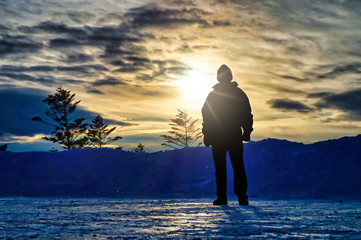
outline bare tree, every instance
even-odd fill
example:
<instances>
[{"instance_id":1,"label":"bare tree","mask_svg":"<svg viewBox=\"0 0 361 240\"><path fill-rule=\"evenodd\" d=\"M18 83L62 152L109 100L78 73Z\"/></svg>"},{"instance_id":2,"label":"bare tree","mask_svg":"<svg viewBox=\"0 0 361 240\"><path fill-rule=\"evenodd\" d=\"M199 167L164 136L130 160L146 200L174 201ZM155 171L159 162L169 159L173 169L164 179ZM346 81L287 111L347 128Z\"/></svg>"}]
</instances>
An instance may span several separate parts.
<instances>
[{"instance_id":1,"label":"bare tree","mask_svg":"<svg viewBox=\"0 0 361 240\"><path fill-rule=\"evenodd\" d=\"M202 133L200 129L196 125L198 119L193 120L186 111L184 111L177 109L178 113L174 119L170 119L171 121L170 125L172 130L168 131L168 134L160 136L164 138L164 143L161 144L164 146L170 147L174 149L180 148L189 147L193 145L201 145L202 143L197 141L202 137Z\"/></svg>"}]
</instances>

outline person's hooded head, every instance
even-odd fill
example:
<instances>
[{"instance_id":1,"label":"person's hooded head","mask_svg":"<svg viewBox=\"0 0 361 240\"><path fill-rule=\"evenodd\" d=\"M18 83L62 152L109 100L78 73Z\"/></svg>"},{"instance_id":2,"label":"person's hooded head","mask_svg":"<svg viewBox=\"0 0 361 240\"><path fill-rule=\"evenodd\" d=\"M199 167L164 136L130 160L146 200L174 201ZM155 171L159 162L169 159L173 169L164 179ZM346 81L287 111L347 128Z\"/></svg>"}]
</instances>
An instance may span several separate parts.
<instances>
[{"instance_id":1,"label":"person's hooded head","mask_svg":"<svg viewBox=\"0 0 361 240\"><path fill-rule=\"evenodd\" d=\"M224 64L218 69L217 74L217 80L221 83L231 82L231 81L233 78L232 73L230 69L227 65Z\"/></svg>"}]
</instances>

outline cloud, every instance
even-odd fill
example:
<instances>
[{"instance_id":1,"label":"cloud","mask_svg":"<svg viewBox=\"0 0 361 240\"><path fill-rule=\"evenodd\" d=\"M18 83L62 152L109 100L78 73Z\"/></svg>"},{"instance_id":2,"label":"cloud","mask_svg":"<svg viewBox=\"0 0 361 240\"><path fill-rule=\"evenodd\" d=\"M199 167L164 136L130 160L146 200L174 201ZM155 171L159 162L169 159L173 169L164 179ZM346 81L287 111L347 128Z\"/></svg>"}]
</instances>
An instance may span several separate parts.
<instances>
[{"instance_id":1,"label":"cloud","mask_svg":"<svg viewBox=\"0 0 361 240\"><path fill-rule=\"evenodd\" d=\"M355 119L361 120L361 88L351 90L339 93L323 92L310 94L308 97L313 98L319 98L320 100L314 104L320 109L335 109L340 110L347 114L347 119L352 120L357 120Z\"/></svg>"},{"instance_id":2,"label":"cloud","mask_svg":"<svg viewBox=\"0 0 361 240\"><path fill-rule=\"evenodd\" d=\"M21 26L17 29L25 33L35 33L44 32L60 34L66 34L74 36L83 37L87 36L87 32L83 29L78 27L71 27L63 23L59 23L50 21L46 21L35 24L37 25L31 27L27 26Z\"/></svg>"},{"instance_id":3,"label":"cloud","mask_svg":"<svg viewBox=\"0 0 361 240\"><path fill-rule=\"evenodd\" d=\"M87 89L86 87L87 93L98 94L103 94L105 93L97 89L91 87L87 87Z\"/></svg>"},{"instance_id":4,"label":"cloud","mask_svg":"<svg viewBox=\"0 0 361 240\"><path fill-rule=\"evenodd\" d=\"M361 62L355 62L353 63L347 64L339 66L333 67L335 68L331 71L324 74L320 74L317 76L319 79L328 78L332 78L336 77L340 75L351 74L349 73L360 74L361 72Z\"/></svg>"},{"instance_id":5,"label":"cloud","mask_svg":"<svg viewBox=\"0 0 361 240\"><path fill-rule=\"evenodd\" d=\"M45 110L49 107L41 101L46 98L49 92L37 89L29 88L12 88L10 89L0 89L0 108L4 117L0 118L0 132L2 132L14 136L32 136L36 134L43 134L48 135L54 130L50 126L31 121L30 119L35 116L39 116L45 120L50 122L53 121L45 115ZM80 105L79 105L71 117L78 118L82 117L86 118L86 122L90 122L95 117L97 113L87 110ZM105 119L105 121L115 125L124 126L134 125L133 123L115 120L113 119Z\"/></svg>"},{"instance_id":6,"label":"cloud","mask_svg":"<svg viewBox=\"0 0 361 240\"><path fill-rule=\"evenodd\" d=\"M14 79L19 80L31 81L36 82L40 82L39 78L40 79L45 77L41 76L35 74L34 72L40 72L51 73L56 71L59 72L75 72L83 74L87 74L97 72L103 72L108 71L108 68L103 65L99 64L85 64L87 65L55 66L44 65L30 66L8 65L4 65L0 66L0 74L3 76ZM49 80L49 85L53 81L51 76L48 76ZM31 72L36 75L25 74L22 72Z\"/></svg>"},{"instance_id":7,"label":"cloud","mask_svg":"<svg viewBox=\"0 0 361 240\"><path fill-rule=\"evenodd\" d=\"M43 134L35 134L31 136L18 136L7 134L2 136L1 135L1 139L0 143L10 143L14 142L21 143L27 143L39 141L40 138L47 136Z\"/></svg>"},{"instance_id":8,"label":"cloud","mask_svg":"<svg viewBox=\"0 0 361 240\"><path fill-rule=\"evenodd\" d=\"M298 82L304 82L310 80L307 78L301 78L289 75L278 75L278 76L283 78L286 79L294 80Z\"/></svg>"},{"instance_id":9,"label":"cloud","mask_svg":"<svg viewBox=\"0 0 361 240\"><path fill-rule=\"evenodd\" d=\"M177 26L197 24L202 27L207 27L211 25L208 22L204 17L204 16L210 13L198 8L185 8L181 9L169 8L164 8L157 6L144 6L146 7L132 8L124 15L128 22L132 27L140 28L147 27L156 27L171 28Z\"/></svg>"},{"instance_id":10,"label":"cloud","mask_svg":"<svg viewBox=\"0 0 361 240\"><path fill-rule=\"evenodd\" d=\"M36 52L42 48L43 48L43 44L40 43L33 40L26 36L17 35L15 36L6 35L2 35L0 41L0 55L16 54L23 53L32 53Z\"/></svg>"},{"instance_id":11,"label":"cloud","mask_svg":"<svg viewBox=\"0 0 361 240\"><path fill-rule=\"evenodd\" d=\"M40 114L45 112L46 107L42 100L45 99L48 93L37 89L31 89L16 88L12 89L0 89L1 98L0 99L0 106L2 115L7 117L0 117L0 131L6 133L23 136L30 136L41 133L47 134L51 134L51 129L49 126L32 122L30 120L32 117Z\"/></svg>"},{"instance_id":12,"label":"cloud","mask_svg":"<svg viewBox=\"0 0 361 240\"><path fill-rule=\"evenodd\" d=\"M117 120L105 119L104 118L104 123L107 124L111 125L126 126L132 126L137 125L139 124L127 122Z\"/></svg>"},{"instance_id":13,"label":"cloud","mask_svg":"<svg viewBox=\"0 0 361 240\"><path fill-rule=\"evenodd\" d=\"M312 93L307 95L308 98L322 98L320 99L326 98L332 95L334 95L334 93L328 92L318 92L316 93Z\"/></svg>"},{"instance_id":14,"label":"cloud","mask_svg":"<svg viewBox=\"0 0 361 240\"><path fill-rule=\"evenodd\" d=\"M219 26L223 27L227 26L231 26L233 24L228 20L214 20L213 23L214 26Z\"/></svg>"},{"instance_id":15,"label":"cloud","mask_svg":"<svg viewBox=\"0 0 361 240\"><path fill-rule=\"evenodd\" d=\"M70 47L78 45L80 45L80 42L78 40L66 38L54 38L49 41L49 46L52 48L63 48Z\"/></svg>"},{"instance_id":16,"label":"cloud","mask_svg":"<svg viewBox=\"0 0 361 240\"><path fill-rule=\"evenodd\" d=\"M76 23L80 24L86 21L88 21L95 17L95 15L85 11L68 11L64 14L60 13L54 13L57 15L65 15L71 20Z\"/></svg>"},{"instance_id":17,"label":"cloud","mask_svg":"<svg viewBox=\"0 0 361 240\"><path fill-rule=\"evenodd\" d=\"M151 70L153 67L152 61L149 59L145 57L133 56L127 56L129 57L125 57L126 62L124 61L118 60L111 62L114 63L118 66L122 66L121 67L113 71L118 72L138 72L142 70Z\"/></svg>"},{"instance_id":18,"label":"cloud","mask_svg":"<svg viewBox=\"0 0 361 240\"><path fill-rule=\"evenodd\" d=\"M40 34L38 33L48 34L49 48L60 49L84 46L93 46L105 49L103 57L109 57L116 56L120 54L130 54L133 52L140 52L134 50L139 47L135 46L134 43L140 43L152 35L148 34L142 34L133 29L123 25L113 26L87 26L87 25L79 27L70 26L64 23L61 23L49 21L44 21L32 26L22 26L18 28L18 30L28 34ZM122 47L125 49L120 49Z\"/></svg>"},{"instance_id":19,"label":"cloud","mask_svg":"<svg viewBox=\"0 0 361 240\"><path fill-rule=\"evenodd\" d=\"M99 64L92 64L90 65L86 65L68 66L57 66L56 69L58 71L74 72L83 73L85 74L91 72L98 71L96 72L103 71L108 71L108 68L103 65Z\"/></svg>"},{"instance_id":20,"label":"cloud","mask_svg":"<svg viewBox=\"0 0 361 240\"><path fill-rule=\"evenodd\" d=\"M272 108L279 109L282 111L296 111L300 113L307 113L312 111L313 109L304 104L300 102L288 99L272 99L267 102Z\"/></svg>"},{"instance_id":21,"label":"cloud","mask_svg":"<svg viewBox=\"0 0 361 240\"><path fill-rule=\"evenodd\" d=\"M94 87L105 86L113 86L122 85L126 84L124 82L113 77L107 77L109 78L101 79L97 80L92 83L93 88ZM92 92L95 93L100 93L98 92Z\"/></svg>"},{"instance_id":22,"label":"cloud","mask_svg":"<svg viewBox=\"0 0 361 240\"><path fill-rule=\"evenodd\" d=\"M82 53L69 53L67 56L66 62L67 61L69 63L82 62L86 62L94 60L94 57L91 55L86 54Z\"/></svg>"},{"instance_id":23,"label":"cloud","mask_svg":"<svg viewBox=\"0 0 361 240\"><path fill-rule=\"evenodd\" d=\"M19 72L45 72L54 71L54 67L45 65L40 65L28 67L27 66L11 65L3 65L1 66L0 67L0 72L2 73L7 72L11 73L14 72L18 73Z\"/></svg>"}]
</instances>

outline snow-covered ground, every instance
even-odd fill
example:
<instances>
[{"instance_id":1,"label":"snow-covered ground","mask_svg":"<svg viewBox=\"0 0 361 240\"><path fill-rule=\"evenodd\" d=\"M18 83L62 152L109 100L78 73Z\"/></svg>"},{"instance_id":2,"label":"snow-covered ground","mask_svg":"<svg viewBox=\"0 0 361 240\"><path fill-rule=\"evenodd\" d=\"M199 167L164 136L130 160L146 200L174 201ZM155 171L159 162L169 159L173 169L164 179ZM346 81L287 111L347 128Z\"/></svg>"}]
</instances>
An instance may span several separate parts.
<instances>
[{"instance_id":1,"label":"snow-covered ground","mask_svg":"<svg viewBox=\"0 0 361 240\"><path fill-rule=\"evenodd\" d=\"M236 201L231 201L228 206L215 206L211 204L212 199L187 199L155 200L143 199L131 200L104 198L0 198L0 238L11 239L122 239L166 238L191 239L230 239L234 238L247 239L279 239L327 239L331 238L342 239L361 239L361 201L307 200L272 200L250 199L251 206L238 206Z\"/></svg>"}]
</instances>

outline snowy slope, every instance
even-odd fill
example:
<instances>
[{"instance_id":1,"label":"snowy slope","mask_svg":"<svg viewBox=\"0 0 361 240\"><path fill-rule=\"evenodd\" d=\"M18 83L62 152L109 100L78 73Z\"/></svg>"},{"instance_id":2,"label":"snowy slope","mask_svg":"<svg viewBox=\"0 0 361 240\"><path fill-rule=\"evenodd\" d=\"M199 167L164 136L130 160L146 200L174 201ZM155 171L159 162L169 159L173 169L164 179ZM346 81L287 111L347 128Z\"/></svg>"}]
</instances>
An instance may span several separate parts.
<instances>
[{"instance_id":1,"label":"snowy slope","mask_svg":"<svg viewBox=\"0 0 361 240\"><path fill-rule=\"evenodd\" d=\"M58 152L25 152L21 153L5 152L0 152L0 196L104 196L127 197L191 197L214 196L215 189L213 161L211 155L211 149L206 147L195 147L184 149L154 153L135 153L112 149L87 149ZM358 185L361 181L361 135L354 137L348 137L306 145L285 140L269 139L245 144L245 161L249 184L249 195L256 195L260 197L289 197L293 198L306 197L316 198L327 197L345 197L354 198L361 197L361 189ZM229 168L229 193L233 189L231 168Z\"/></svg>"}]
</instances>

